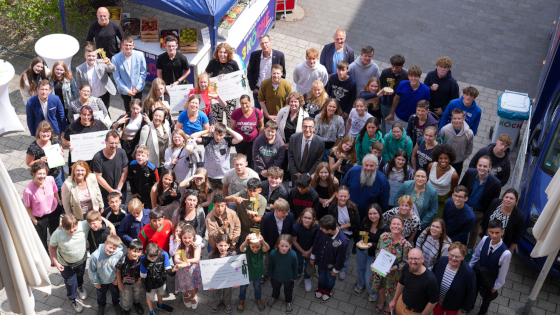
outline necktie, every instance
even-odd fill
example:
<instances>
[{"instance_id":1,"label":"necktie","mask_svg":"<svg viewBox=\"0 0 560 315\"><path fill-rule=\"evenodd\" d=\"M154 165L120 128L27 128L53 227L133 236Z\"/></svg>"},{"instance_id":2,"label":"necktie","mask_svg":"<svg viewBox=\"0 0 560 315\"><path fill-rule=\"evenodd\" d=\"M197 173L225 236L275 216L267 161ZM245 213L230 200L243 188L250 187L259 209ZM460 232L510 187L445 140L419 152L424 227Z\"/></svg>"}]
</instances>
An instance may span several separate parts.
<instances>
[{"instance_id":1,"label":"necktie","mask_svg":"<svg viewBox=\"0 0 560 315\"><path fill-rule=\"evenodd\" d=\"M303 152L302 161L301 159L300 171L304 171L306 165L309 148L309 140L305 139L305 147Z\"/></svg>"},{"instance_id":2,"label":"necktie","mask_svg":"<svg viewBox=\"0 0 560 315\"><path fill-rule=\"evenodd\" d=\"M490 251L488 256L491 256L493 254L494 248L492 247L490 247Z\"/></svg>"}]
</instances>

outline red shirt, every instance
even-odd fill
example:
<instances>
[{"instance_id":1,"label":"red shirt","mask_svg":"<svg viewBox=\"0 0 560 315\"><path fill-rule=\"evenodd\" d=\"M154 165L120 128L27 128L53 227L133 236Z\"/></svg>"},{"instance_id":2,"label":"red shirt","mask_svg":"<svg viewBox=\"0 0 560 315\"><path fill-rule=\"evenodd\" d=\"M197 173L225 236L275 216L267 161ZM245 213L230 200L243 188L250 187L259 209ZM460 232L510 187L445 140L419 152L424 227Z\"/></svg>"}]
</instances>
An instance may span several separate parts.
<instances>
[{"instance_id":1,"label":"red shirt","mask_svg":"<svg viewBox=\"0 0 560 315\"><path fill-rule=\"evenodd\" d=\"M145 225L140 232L139 238L142 242L144 251L148 243L151 242L155 243L163 250L167 252L169 251L169 238L172 234L172 224L169 220L165 219L162 226L158 231L154 229L151 224Z\"/></svg>"},{"instance_id":2,"label":"red shirt","mask_svg":"<svg viewBox=\"0 0 560 315\"><path fill-rule=\"evenodd\" d=\"M208 95L208 90L207 90L204 92L199 93L197 89L198 88L194 88L190 91L189 96L193 94L198 94L202 97L202 101L203 101L206 107L205 109L200 109L208 116L209 116L211 111L211 100Z\"/></svg>"}]
</instances>

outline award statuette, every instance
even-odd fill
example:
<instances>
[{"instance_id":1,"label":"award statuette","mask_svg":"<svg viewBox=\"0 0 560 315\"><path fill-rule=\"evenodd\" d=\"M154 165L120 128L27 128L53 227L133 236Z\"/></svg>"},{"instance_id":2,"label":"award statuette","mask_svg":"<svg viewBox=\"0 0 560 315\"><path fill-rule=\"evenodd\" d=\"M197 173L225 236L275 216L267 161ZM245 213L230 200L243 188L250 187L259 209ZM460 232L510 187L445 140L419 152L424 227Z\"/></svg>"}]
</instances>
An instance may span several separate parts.
<instances>
[{"instance_id":1,"label":"award statuette","mask_svg":"<svg viewBox=\"0 0 560 315\"><path fill-rule=\"evenodd\" d=\"M250 242L252 243L256 243L260 242L259 238L260 234L260 230L256 228L250 228L251 237L252 235Z\"/></svg>"},{"instance_id":2,"label":"award statuette","mask_svg":"<svg viewBox=\"0 0 560 315\"><path fill-rule=\"evenodd\" d=\"M368 232L366 231L360 231L359 234L362 238L362 240L356 244L357 247L361 249L367 249L371 246L368 245L369 237Z\"/></svg>"}]
</instances>

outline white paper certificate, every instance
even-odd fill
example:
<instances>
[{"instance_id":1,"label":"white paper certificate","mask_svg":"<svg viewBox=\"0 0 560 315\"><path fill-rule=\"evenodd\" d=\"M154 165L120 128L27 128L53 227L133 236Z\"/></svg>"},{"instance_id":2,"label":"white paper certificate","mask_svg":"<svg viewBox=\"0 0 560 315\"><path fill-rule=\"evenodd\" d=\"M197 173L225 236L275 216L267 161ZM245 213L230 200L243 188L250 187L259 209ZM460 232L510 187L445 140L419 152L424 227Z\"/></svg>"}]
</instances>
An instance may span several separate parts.
<instances>
[{"instance_id":1,"label":"white paper certificate","mask_svg":"<svg viewBox=\"0 0 560 315\"><path fill-rule=\"evenodd\" d=\"M193 84L185 84L183 85L178 85L171 87L170 85L166 86L168 92L170 96L170 111L183 111L188 98L190 92L193 88Z\"/></svg>"},{"instance_id":2,"label":"white paper certificate","mask_svg":"<svg viewBox=\"0 0 560 315\"><path fill-rule=\"evenodd\" d=\"M387 274L393 265L396 259L396 256L390 253L384 249L381 249L381 250L377 256L375 261L372 266L372 270L385 278Z\"/></svg>"},{"instance_id":3,"label":"white paper certificate","mask_svg":"<svg viewBox=\"0 0 560 315\"><path fill-rule=\"evenodd\" d=\"M59 144L55 144L44 148L43 149L47 158L47 162L50 169L55 168L61 166L65 164L65 161L63 156L61 153L61 149Z\"/></svg>"},{"instance_id":4,"label":"white paper certificate","mask_svg":"<svg viewBox=\"0 0 560 315\"><path fill-rule=\"evenodd\" d=\"M222 258L203 260L199 262L200 266L203 286L203 290L228 288L231 287L244 285L249 283L248 265L246 255L240 255Z\"/></svg>"},{"instance_id":5,"label":"white paper certificate","mask_svg":"<svg viewBox=\"0 0 560 315\"><path fill-rule=\"evenodd\" d=\"M247 94L248 92L244 79L244 73L242 69L238 71L223 75L221 78L217 77L210 78L210 82L216 83L217 88L217 92L221 98L221 99L225 101L230 100L236 100L244 94ZM217 100L212 100L212 104L218 104Z\"/></svg>"},{"instance_id":6,"label":"white paper certificate","mask_svg":"<svg viewBox=\"0 0 560 315\"><path fill-rule=\"evenodd\" d=\"M70 135L70 141L72 149L72 162L75 162L79 160L90 161L95 154L106 147L105 142L105 137L108 131L109 130L103 130L105 131L94 132L82 134Z\"/></svg>"}]
</instances>

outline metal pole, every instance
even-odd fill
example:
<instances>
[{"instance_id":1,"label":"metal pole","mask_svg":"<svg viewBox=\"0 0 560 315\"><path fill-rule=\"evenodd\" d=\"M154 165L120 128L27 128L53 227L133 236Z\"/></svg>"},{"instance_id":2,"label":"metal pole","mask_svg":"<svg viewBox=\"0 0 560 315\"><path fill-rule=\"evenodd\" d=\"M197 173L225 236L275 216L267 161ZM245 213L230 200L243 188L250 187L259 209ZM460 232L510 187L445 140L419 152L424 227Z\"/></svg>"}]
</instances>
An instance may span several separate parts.
<instances>
[{"instance_id":1,"label":"metal pole","mask_svg":"<svg viewBox=\"0 0 560 315\"><path fill-rule=\"evenodd\" d=\"M517 315L531 315L533 314L531 310L532 307L535 302L539 292L554 262L557 258L560 248L559 248L548 256L546 261L532 290L524 307L517 309Z\"/></svg>"}]
</instances>

